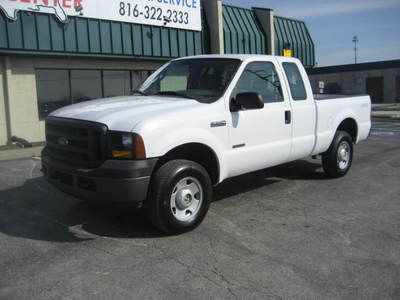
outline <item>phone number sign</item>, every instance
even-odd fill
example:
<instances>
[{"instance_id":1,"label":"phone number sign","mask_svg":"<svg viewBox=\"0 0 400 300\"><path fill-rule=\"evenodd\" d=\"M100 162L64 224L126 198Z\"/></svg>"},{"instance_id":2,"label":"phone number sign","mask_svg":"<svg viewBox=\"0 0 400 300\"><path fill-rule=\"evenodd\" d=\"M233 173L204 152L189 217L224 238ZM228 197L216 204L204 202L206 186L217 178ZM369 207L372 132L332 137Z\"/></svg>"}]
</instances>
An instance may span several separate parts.
<instances>
[{"instance_id":1,"label":"phone number sign","mask_svg":"<svg viewBox=\"0 0 400 300\"><path fill-rule=\"evenodd\" d=\"M54 14L62 23L68 23L68 16L73 16L125 22L176 28L197 31L201 31L201 15L200 0L0 0L0 8L8 18L16 20L19 9L23 11L40 12Z\"/></svg>"}]
</instances>

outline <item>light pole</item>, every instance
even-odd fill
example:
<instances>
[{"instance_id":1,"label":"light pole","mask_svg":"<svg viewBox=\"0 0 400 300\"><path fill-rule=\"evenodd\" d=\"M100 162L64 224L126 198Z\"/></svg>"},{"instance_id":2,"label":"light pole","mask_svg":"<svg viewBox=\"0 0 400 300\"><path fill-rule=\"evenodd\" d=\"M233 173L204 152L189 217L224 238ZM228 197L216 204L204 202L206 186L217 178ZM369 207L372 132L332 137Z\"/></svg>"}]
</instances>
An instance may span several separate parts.
<instances>
[{"instance_id":1,"label":"light pole","mask_svg":"<svg viewBox=\"0 0 400 300\"><path fill-rule=\"evenodd\" d=\"M352 38L354 39L352 40L354 44L354 50L355 60L355 64L357 64L357 49L358 51L357 46L357 44L359 41L357 36L356 35Z\"/></svg>"}]
</instances>

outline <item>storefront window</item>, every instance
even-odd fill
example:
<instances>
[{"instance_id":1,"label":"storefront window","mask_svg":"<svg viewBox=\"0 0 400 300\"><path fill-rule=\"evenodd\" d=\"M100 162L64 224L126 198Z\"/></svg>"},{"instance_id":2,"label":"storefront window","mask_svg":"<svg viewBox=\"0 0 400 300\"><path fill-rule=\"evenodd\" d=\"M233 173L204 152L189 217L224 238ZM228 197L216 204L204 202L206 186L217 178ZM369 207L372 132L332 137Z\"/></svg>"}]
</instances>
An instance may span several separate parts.
<instances>
[{"instance_id":1,"label":"storefront window","mask_svg":"<svg viewBox=\"0 0 400 300\"><path fill-rule=\"evenodd\" d=\"M129 95L130 89L131 91L130 75L129 71L103 71L103 81L104 93L104 97L111 97L116 96Z\"/></svg>"},{"instance_id":2,"label":"storefront window","mask_svg":"<svg viewBox=\"0 0 400 300\"><path fill-rule=\"evenodd\" d=\"M140 85L151 73L151 71L145 70L136 70L132 71L126 70L85 70L37 69L36 72L38 107L40 120L45 118L53 111L61 107L75 103L94 99L118 96L129 95L130 91Z\"/></svg>"},{"instance_id":3,"label":"storefront window","mask_svg":"<svg viewBox=\"0 0 400 300\"><path fill-rule=\"evenodd\" d=\"M71 86L72 102L75 103L100 98L102 98L102 94L101 71L99 70L71 70Z\"/></svg>"},{"instance_id":4,"label":"storefront window","mask_svg":"<svg viewBox=\"0 0 400 300\"><path fill-rule=\"evenodd\" d=\"M140 71L132 71L132 90L135 90L140 87L141 84L149 77L151 73L150 71L142 70Z\"/></svg>"},{"instance_id":5,"label":"storefront window","mask_svg":"<svg viewBox=\"0 0 400 300\"><path fill-rule=\"evenodd\" d=\"M40 119L44 118L51 112L63 106L69 105L71 102L70 98L70 94L69 77L68 70L48 70L42 69L44 70L37 70L36 74L37 82L37 91L39 111L39 115Z\"/></svg>"}]
</instances>

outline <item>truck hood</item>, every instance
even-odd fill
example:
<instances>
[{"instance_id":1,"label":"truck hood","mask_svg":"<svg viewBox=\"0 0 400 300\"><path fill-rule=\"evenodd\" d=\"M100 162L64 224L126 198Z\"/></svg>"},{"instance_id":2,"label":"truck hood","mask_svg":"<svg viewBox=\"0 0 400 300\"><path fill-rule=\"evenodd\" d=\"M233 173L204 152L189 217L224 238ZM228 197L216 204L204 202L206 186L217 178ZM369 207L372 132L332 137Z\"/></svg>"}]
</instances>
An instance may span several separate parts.
<instances>
[{"instance_id":1,"label":"truck hood","mask_svg":"<svg viewBox=\"0 0 400 300\"><path fill-rule=\"evenodd\" d=\"M57 110L49 115L53 117L59 117L83 120L97 122L105 124L110 130L125 131L132 131L137 124L149 118L153 118L160 114L165 114L174 113L186 109L190 109L204 105L194 100L185 98L158 96L125 96L121 97L107 98L83 102L64 107Z\"/></svg>"}]
</instances>

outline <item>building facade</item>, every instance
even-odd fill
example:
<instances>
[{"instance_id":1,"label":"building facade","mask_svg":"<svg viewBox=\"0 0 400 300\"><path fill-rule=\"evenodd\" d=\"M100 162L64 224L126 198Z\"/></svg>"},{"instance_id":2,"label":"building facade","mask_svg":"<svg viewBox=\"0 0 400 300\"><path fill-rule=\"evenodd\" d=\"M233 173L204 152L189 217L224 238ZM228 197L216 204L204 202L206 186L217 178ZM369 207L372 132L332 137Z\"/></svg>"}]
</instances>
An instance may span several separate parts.
<instances>
[{"instance_id":1,"label":"building facade","mask_svg":"<svg viewBox=\"0 0 400 300\"><path fill-rule=\"evenodd\" d=\"M400 102L400 60L393 60L391 61L386 61L345 65L308 69L308 72L314 92L319 94L320 88L320 82L323 82L324 92L332 94L369 94L373 103L387 103Z\"/></svg>"},{"instance_id":2,"label":"building facade","mask_svg":"<svg viewBox=\"0 0 400 300\"><path fill-rule=\"evenodd\" d=\"M202 54L218 53L281 54L285 48L290 48L294 56L300 58L307 67L314 66L314 45L304 21L275 16L272 10L259 8L249 9L224 5L218 0L202 1L201 18L201 31L197 31L177 28L103 19L88 18L81 16L68 16L68 22L60 22L58 15L33 11L15 11L15 18L11 18L4 9L0 14L0 146L10 144L12 137L22 138L30 142L40 142L44 140L44 120L49 113L62 106L98 98L126 95L136 88L156 69L171 59L179 57Z\"/></svg>"}]
</instances>

